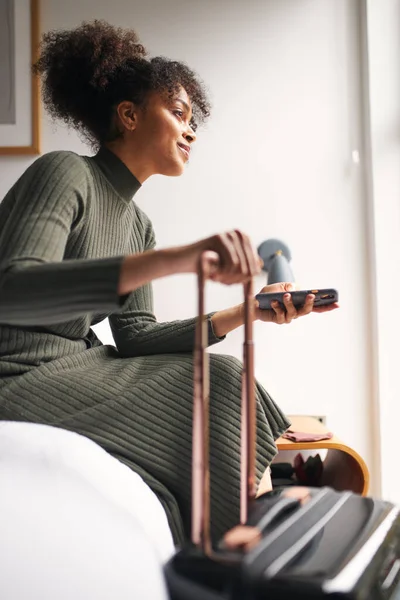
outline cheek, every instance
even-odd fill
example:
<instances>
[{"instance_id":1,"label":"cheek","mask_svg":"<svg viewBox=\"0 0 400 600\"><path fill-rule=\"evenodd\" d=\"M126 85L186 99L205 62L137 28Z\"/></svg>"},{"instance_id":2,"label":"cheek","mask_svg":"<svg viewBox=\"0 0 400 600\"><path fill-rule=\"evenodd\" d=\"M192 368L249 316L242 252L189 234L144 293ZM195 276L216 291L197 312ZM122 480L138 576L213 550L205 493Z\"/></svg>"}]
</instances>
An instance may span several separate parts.
<instances>
[{"instance_id":1,"label":"cheek","mask_svg":"<svg viewBox=\"0 0 400 600\"><path fill-rule=\"evenodd\" d=\"M147 149L146 153L150 159L157 161L155 162L172 160L176 161L179 157L177 143L182 135L181 126L173 114L165 114L155 116L154 114L147 122L143 132L145 138L143 142Z\"/></svg>"},{"instance_id":2,"label":"cheek","mask_svg":"<svg viewBox=\"0 0 400 600\"><path fill-rule=\"evenodd\" d=\"M164 124L162 128L158 130L158 147L163 150L164 154L175 155L178 150L177 143L179 139L181 134L179 126L175 124Z\"/></svg>"}]
</instances>

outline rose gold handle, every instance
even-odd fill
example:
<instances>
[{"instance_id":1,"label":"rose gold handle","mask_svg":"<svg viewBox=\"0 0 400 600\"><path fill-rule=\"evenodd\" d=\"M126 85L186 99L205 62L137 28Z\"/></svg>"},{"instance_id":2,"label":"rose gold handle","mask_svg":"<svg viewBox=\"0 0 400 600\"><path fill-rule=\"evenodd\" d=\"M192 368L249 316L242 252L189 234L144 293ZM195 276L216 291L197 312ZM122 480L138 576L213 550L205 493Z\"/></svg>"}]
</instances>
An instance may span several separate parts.
<instances>
[{"instance_id":1,"label":"rose gold handle","mask_svg":"<svg viewBox=\"0 0 400 600\"><path fill-rule=\"evenodd\" d=\"M249 508L256 495L255 473L256 453L256 414L254 368L254 352L253 329L254 311L253 280L244 283L244 330L242 386L241 421L241 471L240 520L241 524L245 524L248 519Z\"/></svg>"},{"instance_id":2,"label":"rose gold handle","mask_svg":"<svg viewBox=\"0 0 400 600\"><path fill-rule=\"evenodd\" d=\"M194 353L194 392L193 415L192 487L192 542L199 547L207 554L211 554L212 550L210 531L210 483L209 460L209 373L208 356L206 352L208 327L205 315L205 297L204 293L205 283L210 273L210 264L205 254L199 260L198 279L198 321L196 329ZM250 502L255 498L255 453L256 423L254 375L253 318L254 307L252 280L244 283L245 335L243 354L242 396L241 415L241 498L240 523L246 523Z\"/></svg>"},{"instance_id":3,"label":"rose gold handle","mask_svg":"<svg viewBox=\"0 0 400 600\"><path fill-rule=\"evenodd\" d=\"M208 554L211 552L210 525L210 492L209 459L209 378L208 355L205 350L207 345L207 324L204 307L205 302L204 295L205 282L208 275L208 264L206 258L203 254L199 262L198 277L198 319L195 336L194 359L194 386L193 419L192 482L192 542Z\"/></svg>"}]
</instances>

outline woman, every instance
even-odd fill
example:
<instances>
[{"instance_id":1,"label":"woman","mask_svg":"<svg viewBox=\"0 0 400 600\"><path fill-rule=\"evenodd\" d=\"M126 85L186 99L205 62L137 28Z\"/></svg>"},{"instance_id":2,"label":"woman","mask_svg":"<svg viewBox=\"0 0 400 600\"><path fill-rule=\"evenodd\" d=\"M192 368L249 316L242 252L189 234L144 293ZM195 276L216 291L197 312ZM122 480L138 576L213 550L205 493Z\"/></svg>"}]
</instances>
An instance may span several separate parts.
<instances>
[{"instance_id":1,"label":"woman","mask_svg":"<svg viewBox=\"0 0 400 600\"><path fill-rule=\"evenodd\" d=\"M190 529L192 359L195 319L159 324L152 312L150 280L173 273L194 272L201 252L209 250L215 280L231 284L259 272L259 260L247 237L237 231L214 236L184 247L154 251L155 239L151 222L131 199L151 174L181 175L196 137L195 126L209 115L209 104L200 83L188 66L162 58L148 59L134 32L96 21L72 30L45 34L40 58L34 69L42 76L44 102L50 113L80 131L99 151L91 158L68 152L52 152L38 159L13 186L0 206L0 322L5 323L0 329L0 418L42 423L76 431L93 440L143 477L162 501L176 542L181 542ZM239 486L240 363L229 356L211 356L211 428L212 532L216 538L238 520ZM261 385L257 386L258 434L257 467L260 478L276 452L274 441L288 426L287 420ZM243 322L241 306L208 315L210 346ZM288 298L285 310L257 311L256 317L281 323L313 310L312 295L297 314ZM108 316L117 348L101 344L90 327Z\"/></svg>"}]
</instances>

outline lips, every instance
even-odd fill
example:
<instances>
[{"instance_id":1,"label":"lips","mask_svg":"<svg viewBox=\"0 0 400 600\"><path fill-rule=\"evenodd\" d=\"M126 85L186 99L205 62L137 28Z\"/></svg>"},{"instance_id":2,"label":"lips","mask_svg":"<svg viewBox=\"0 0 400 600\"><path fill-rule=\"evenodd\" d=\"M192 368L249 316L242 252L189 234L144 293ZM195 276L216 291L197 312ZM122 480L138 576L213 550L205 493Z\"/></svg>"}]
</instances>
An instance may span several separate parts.
<instances>
[{"instance_id":1,"label":"lips","mask_svg":"<svg viewBox=\"0 0 400 600\"><path fill-rule=\"evenodd\" d=\"M191 148L188 145L178 142L178 144L177 144L182 153L184 154L187 159L189 159L190 155Z\"/></svg>"}]
</instances>

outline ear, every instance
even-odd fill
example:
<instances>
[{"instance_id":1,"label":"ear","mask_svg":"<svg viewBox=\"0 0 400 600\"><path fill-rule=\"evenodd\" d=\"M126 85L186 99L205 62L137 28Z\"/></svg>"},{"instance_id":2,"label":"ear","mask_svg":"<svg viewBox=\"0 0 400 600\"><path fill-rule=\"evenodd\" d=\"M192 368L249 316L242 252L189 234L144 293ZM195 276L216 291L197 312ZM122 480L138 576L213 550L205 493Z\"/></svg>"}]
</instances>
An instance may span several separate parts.
<instances>
[{"instance_id":1,"label":"ear","mask_svg":"<svg viewBox=\"0 0 400 600\"><path fill-rule=\"evenodd\" d=\"M137 122L137 116L136 107L134 103L129 101L122 101L117 107L117 115L119 120L122 125L124 130L132 131L136 128Z\"/></svg>"}]
</instances>

